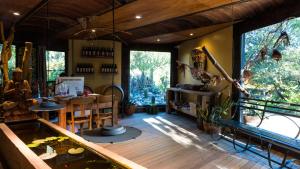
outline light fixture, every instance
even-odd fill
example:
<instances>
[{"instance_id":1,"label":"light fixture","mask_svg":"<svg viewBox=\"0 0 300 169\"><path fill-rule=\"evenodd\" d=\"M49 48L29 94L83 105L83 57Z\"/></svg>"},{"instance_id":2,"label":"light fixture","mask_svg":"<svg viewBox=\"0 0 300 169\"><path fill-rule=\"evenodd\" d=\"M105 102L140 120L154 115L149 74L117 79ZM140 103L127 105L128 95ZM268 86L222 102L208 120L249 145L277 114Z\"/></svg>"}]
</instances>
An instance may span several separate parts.
<instances>
[{"instance_id":1,"label":"light fixture","mask_svg":"<svg viewBox=\"0 0 300 169\"><path fill-rule=\"evenodd\" d=\"M188 35L193 36L194 36L194 33L191 33Z\"/></svg>"},{"instance_id":2,"label":"light fixture","mask_svg":"<svg viewBox=\"0 0 300 169\"><path fill-rule=\"evenodd\" d=\"M94 29L90 30L94 33L97 31Z\"/></svg>"},{"instance_id":3,"label":"light fixture","mask_svg":"<svg viewBox=\"0 0 300 169\"><path fill-rule=\"evenodd\" d=\"M20 13L18 12L13 12L13 15L18 16L20 16Z\"/></svg>"},{"instance_id":4,"label":"light fixture","mask_svg":"<svg viewBox=\"0 0 300 169\"><path fill-rule=\"evenodd\" d=\"M155 40L158 42L162 41L158 38Z\"/></svg>"},{"instance_id":5,"label":"light fixture","mask_svg":"<svg viewBox=\"0 0 300 169\"><path fill-rule=\"evenodd\" d=\"M136 15L135 18L138 19L142 19L142 16L140 15Z\"/></svg>"}]
</instances>

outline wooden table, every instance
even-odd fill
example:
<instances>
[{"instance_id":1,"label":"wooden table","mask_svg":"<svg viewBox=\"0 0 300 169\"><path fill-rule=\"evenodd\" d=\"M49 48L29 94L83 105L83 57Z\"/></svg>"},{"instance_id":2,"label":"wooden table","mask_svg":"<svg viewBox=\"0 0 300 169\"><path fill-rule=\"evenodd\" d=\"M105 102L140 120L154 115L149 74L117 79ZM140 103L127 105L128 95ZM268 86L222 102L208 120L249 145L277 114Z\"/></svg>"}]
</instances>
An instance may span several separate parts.
<instances>
[{"instance_id":1,"label":"wooden table","mask_svg":"<svg viewBox=\"0 0 300 169\"><path fill-rule=\"evenodd\" d=\"M66 129L67 123L66 116L67 112L70 112L71 110L71 105L70 103L71 99L81 97L82 99L90 97L92 97L96 100L92 108L91 106L91 110L95 110L96 104L98 104L99 108L112 108L112 102L102 103L98 103L97 98L101 95L94 94L87 96L69 97L61 97L59 96L54 98L55 101L64 106L64 108L58 111L58 121L59 119L58 125L63 128ZM113 118L114 124L118 124L118 101L114 101L113 114Z\"/></svg>"}]
</instances>

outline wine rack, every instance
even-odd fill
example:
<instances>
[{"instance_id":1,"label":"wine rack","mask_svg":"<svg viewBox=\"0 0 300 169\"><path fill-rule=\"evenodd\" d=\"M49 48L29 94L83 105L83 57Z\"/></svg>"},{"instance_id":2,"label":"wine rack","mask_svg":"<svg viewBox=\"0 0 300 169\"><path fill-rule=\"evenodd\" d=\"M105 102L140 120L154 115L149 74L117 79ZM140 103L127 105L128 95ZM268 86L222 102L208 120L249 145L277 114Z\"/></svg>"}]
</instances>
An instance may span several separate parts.
<instances>
[{"instance_id":1,"label":"wine rack","mask_svg":"<svg viewBox=\"0 0 300 169\"><path fill-rule=\"evenodd\" d=\"M112 58L114 55L114 50L113 48L93 47L83 47L81 51L81 55L84 57L97 57L108 58Z\"/></svg>"},{"instance_id":2,"label":"wine rack","mask_svg":"<svg viewBox=\"0 0 300 169\"><path fill-rule=\"evenodd\" d=\"M82 73L89 74L94 73L94 68L93 64L77 64L76 69L76 73Z\"/></svg>"},{"instance_id":3,"label":"wine rack","mask_svg":"<svg viewBox=\"0 0 300 169\"><path fill-rule=\"evenodd\" d=\"M103 73L117 73L118 72L117 65L115 64L102 64L100 68L100 72Z\"/></svg>"}]
</instances>

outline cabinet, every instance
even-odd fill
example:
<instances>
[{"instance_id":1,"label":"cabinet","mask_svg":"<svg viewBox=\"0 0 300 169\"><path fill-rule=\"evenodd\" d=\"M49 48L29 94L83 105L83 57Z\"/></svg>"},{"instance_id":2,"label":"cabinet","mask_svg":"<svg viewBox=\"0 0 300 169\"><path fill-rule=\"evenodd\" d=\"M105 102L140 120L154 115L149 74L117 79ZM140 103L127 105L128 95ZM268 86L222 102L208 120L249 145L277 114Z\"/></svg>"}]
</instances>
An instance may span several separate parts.
<instances>
[{"instance_id":1,"label":"cabinet","mask_svg":"<svg viewBox=\"0 0 300 169\"><path fill-rule=\"evenodd\" d=\"M215 97L216 93L211 91L199 91L189 90L178 88L168 88L167 91L167 95L166 93L167 99L166 112L170 113L173 109L174 110L196 117L197 117L197 113L196 110L198 107L204 109L208 108L209 105L214 104Z\"/></svg>"}]
</instances>

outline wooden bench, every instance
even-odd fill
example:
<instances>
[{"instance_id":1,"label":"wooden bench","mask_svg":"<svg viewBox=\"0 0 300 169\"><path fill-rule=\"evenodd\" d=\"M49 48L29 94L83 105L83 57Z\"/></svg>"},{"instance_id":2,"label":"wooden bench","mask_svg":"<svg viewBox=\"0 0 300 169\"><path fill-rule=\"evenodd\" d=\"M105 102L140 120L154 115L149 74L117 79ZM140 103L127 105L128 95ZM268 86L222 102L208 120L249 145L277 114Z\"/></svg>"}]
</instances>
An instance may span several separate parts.
<instances>
[{"instance_id":1,"label":"wooden bench","mask_svg":"<svg viewBox=\"0 0 300 169\"><path fill-rule=\"evenodd\" d=\"M290 153L298 154L300 158L300 140L296 138L298 138L300 134L300 128L298 124L293 120L293 117L300 118L300 105L296 104L287 103L272 101L256 99L246 98L241 98L236 105L236 112L241 112L240 115L242 115L242 112L249 111L255 111L260 120L256 126L246 124L246 123L235 120L219 120L219 123L224 126L231 128L233 131L233 137L232 142L235 149L237 149L236 146L237 133L239 132L244 134L249 137L243 148L243 152L249 149L249 145L251 138L255 138L259 140L268 144L268 149L267 147L268 155L267 157L270 167L273 168L272 161L276 161L271 159L271 150L273 145L283 148L285 150L283 158L280 164L280 167L287 167L286 164L287 155ZM267 130L261 128L262 123L267 119L268 119L272 116L281 116L290 120L294 124L298 131L295 137L289 137Z\"/></svg>"}]
</instances>

